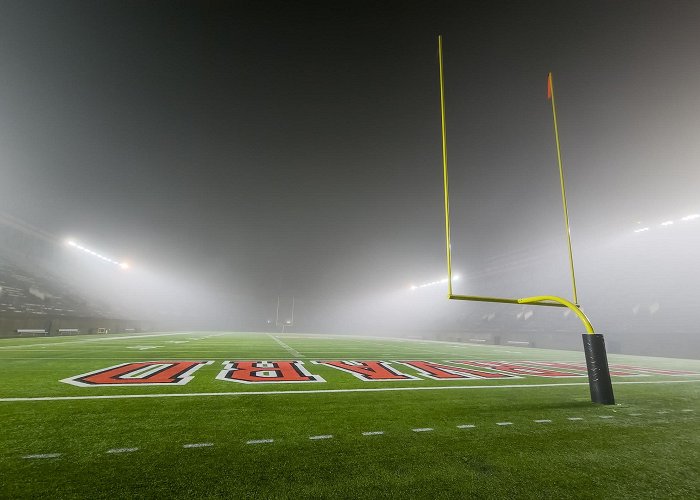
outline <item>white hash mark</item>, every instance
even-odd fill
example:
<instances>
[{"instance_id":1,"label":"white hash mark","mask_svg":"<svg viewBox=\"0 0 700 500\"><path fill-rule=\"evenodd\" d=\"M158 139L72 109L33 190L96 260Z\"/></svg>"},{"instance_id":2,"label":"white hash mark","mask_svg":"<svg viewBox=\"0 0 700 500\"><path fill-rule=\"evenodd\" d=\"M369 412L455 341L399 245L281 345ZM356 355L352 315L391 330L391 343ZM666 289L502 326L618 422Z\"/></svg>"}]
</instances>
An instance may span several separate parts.
<instances>
[{"instance_id":1,"label":"white hash mark","mask_svg":"<svg viewBox=\"0 0 700 500\"><path fill-rule=\"evenodd\" d=\"M310 436L309 439L312 440L333 439L333 435L318 435L316 436Z\"/></svg>"},{"instance_id":2,"label":"white hash mark","mask_svg":"<svg viewBox=\"0 0 700 500\"><path fill-rule=\"evenodd\" d=\"M23 456L24 459L42 459L53 458L57 458L61 456L61 453L50 453L48 454L35 454Z\"/></svg>"},{"instance_id":3,"label":"white hash mark","mask_svg":"<svg viewBox=\"0 0 700 500\"><path fill-rule=\"evenodd\" d=\"M275 441L272 439L259 439L257 440L249 440L245 443L248 444L256 444L271 443Z\"/></svg>"},{"instance_id":4,"label":"white hash mark","mask_svg":"<svg viewBox=\"0 0 700 500\"><path fill-rule=\"evenodd\" d=\"M367 432L362 432L363 437L364 436L383 435L384 433L384 431L369 431Z\"/></svg>"},{"instance_id":5,"label":"white hash mark","mask_svg":"<svg viewBox=\"0 0 700 500\"><path fill-rule=\"evenodd\" d=\"M695 410L691 409L684 409L680 411L684 412L692 412Z\"/></svg>"},{"instance_id":6,"label":"white hash mark","mask_svg":"<svg viewBox=\"0 0 700 500\"><path fill-rule=\"evenodd\" d=\"M642 414L640 413L631 413L628 415L633 416L642 416Z\"/></svg>"},{"instance_id":7,"label":"white hash mark","mask_svg":"<svg viewBox=\"0 0 700 500\"><path fill-rule=\"evenodd\" d=\"M499 422L495 425L501 426L505 426L512 425L512 422Z\"/></svg>"},{"instance_id":8,"label":"white hash mark","mask_svg":"<svg viewBox=\"0 0 700 500\"><path fill-rule=\"evenodd\" d=\"M553 420L545 419L541 419L539 420L534 420L535 423L551 423L552 421Z\"/></svg>"},{"instance_id":9,"label":"white hash mark","mask_svg":"<svg viewBox=\"0 0 700 500\"><path fill-rule=\"evenodd\" d=\"M109 449L106 453L112 454L125 453L134 452L139 450L139 448L134 447L132 448L121 448Z\"/></svg>"},{"instance_id":10,"label":"white hash mark","mask_svg":"<svg viewBox=\"0 0 700 500\"><path fill-rule=\"evenodd\" d=\"M193 448L208 447L212 447L214 443L192 443L190 444L185 444L184 443L183 448Z\"/></svg>"},{"instance_id":11,"label":"white hash mark","mask_svg":"<svg viewBox=\"0 0 700 500\"><path fill-rule=\"evenodd\" d=\"M416 428L411 430L414 432L429 432L435 430L432 428Z\"/></svg>"},{"instance_id":12,"label":"white hash mark","mask_svg":"<svg viewBox=\"0 0 700 500\"><path fill-rule=\"evenodd\" d=\"M614 417L610 415L602 415L600 416L599 417L599 418L604 419L611 419Z\"/></svg>"},{"instance_id":13,"label":"white hash mark","mask_svg":"<svg viewBox=\"0 0 700 500\"><path fill-rule=\"evenodd\" d=\"M471 424L465 424L461 425L457 425L457 429L458 428L462 429L475 428L475 425Z\"/></svg>"},{"instance_id":14,"label":"white hash mark","mask_svg":"<svg viewBox=\"0 0 700 500\"><path fill-rule=\"evenodd\" d=\"M584 419L580 417L579 417L568 417L568 420L573 421L579 421Z\"/></svg>"}]
</instances>

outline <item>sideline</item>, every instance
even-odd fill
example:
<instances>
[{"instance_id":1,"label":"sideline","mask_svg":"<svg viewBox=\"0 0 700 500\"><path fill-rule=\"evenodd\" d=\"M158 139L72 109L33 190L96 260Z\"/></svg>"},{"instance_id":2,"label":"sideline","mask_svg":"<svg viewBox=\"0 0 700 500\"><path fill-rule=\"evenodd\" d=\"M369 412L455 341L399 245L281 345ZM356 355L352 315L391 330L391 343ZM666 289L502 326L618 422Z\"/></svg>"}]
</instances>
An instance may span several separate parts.
<instances>
[{"instance_id":1,"label":"sideline","mask_svg":"<svg viewBox=\"0 0 700 500\"><path fill-rule=\"evenodd\" d=\"M177 393L113 395L78 396L36 397L0 398L0 402L23 402L46 401L87 400L116 399L163 398L180 397L210 397L233 396L266 395L328 394L333 393L352 393L375 392L432 390L488 389L540 388L549 387L589 386L588 382L574 383L527 384L481 385L441 386L405 387L379 388L335 389L307 390L271 391L212 392L208 393ZM700 382L700 378L690 380L635 381L614 382L614 385L649 384L667 384Z\"/></svg>"}]
</instances>

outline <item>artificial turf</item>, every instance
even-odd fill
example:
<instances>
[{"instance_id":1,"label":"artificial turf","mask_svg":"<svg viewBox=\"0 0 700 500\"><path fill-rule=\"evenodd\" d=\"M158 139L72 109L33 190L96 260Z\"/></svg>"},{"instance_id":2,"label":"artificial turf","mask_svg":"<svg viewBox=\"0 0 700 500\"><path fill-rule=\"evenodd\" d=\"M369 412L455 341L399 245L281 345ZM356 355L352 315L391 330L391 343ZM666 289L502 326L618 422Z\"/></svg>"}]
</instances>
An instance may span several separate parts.
<instances>
[{"instance_id":1,"label":"artificial turf","mask_svg":"<svg viewBox=\"0 0 700 500\"><path fill-rule=\"evenodd\" d=\"M611 356L610 363L691 371L699 375L614 377L617 406L592 405L585 378L524 378L497 380L416 380L396 382L365 382L333 368L311 364L311 360L538 360L582 362L582 353L493 346L362 338L208 332L174 334L16 339L0 341L3 381L0 393L0 496L7 498L162 498L213 498L235 496L262 498L318 497L451 498L700 498L700 420L700 361ZM126 362L163 359L210 360L214 362L199 369L187 386L76 387L59 380ZM225 360L303 360L308 370L325 378L324 383L240 384L215 379ZM450 389L355 392L321 392L317 391L415 387ZM158 396L115 399L37 399L85 396ZM415 370L392 362L403 373L416 375ZM160 397L183 393L191 396Z\"/></svg>"}]
</instances>

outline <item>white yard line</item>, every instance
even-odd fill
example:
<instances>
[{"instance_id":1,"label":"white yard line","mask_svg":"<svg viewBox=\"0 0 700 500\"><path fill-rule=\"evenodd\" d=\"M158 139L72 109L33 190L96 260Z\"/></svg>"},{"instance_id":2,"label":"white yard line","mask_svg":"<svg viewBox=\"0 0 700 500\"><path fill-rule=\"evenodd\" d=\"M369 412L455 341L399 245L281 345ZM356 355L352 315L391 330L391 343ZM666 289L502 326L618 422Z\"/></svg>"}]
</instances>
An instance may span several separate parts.
<instances>
[{"instance_id":1,"label":"white yard line","mask_svg":"<svg viewBox=\"0 0 700 500\"><path fill-rule=\"evenodd\" d=\"M294 356L299 357L304 357L303 355L296 350L292 348L275 336L274 336L270 334L266 334L282 347Z\"/></svg>"},{"instance_id":2,"label":"white yard line","mask_svg":"<svg viewBox=\"0 0 700 500\"><path fill-rule=\"evenodd\" d=\"M438 386L406 387L370 388L343 389L296 390L282 391L252 391L230 392L188 393L125 394L115 395L71 396L39 397L16 397L0 398L0 402L60 401L67 400L131 399L150 398L187 397L208 397L266 395L287 395L310 394L386 392L401 391L463 390L476 389L483 389L548 388L580 386L589 386L588 381L579 383L522 384L484 385ZM691 380L638 381L616 382L615 385L638 384L671 384L700 382L700 378Z\"/></svg>"},{"instance_id":3,"label":"white yard line","mask_svg":"<svg viewBox=\"0 0 700 500\"><path fill-rule=\"evenodd\" d=\"M117 448L108 450L106 453L111 454L127 453L134 452L139 450L139 448L134 447L132 448Z\"/></svg>"},{"instance_id":4,"label":"white yard line","mask_svg":"<svg viewBox=\"0 0 700 500\"><path fill-rule=\"evenodd\" d=\"M57 342L37 343L22 345L0 346L0 349L21 348L27 348L45 346L59 346L95 342L100 342L116 340L129 340L139 338L144 338L183 335L191 335L193 332L184 332L174 333L165 333L149 334L126 336L103 338L95 338L70 341L58 341L61 338L65 339L65 337L56 337ZM223 333L218 335L224 335Z\"/></svg>"}]
</instances>

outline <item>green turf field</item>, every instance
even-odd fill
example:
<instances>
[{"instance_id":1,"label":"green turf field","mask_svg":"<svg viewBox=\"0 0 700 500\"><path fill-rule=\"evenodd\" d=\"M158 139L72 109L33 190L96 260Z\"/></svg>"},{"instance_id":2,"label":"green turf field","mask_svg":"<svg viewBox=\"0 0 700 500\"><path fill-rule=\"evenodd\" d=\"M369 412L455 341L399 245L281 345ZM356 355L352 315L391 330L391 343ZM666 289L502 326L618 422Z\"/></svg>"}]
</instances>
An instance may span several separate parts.
<instances>
[{"instance_id":1,"label":"green turf field","mask_svg":"<svg viewBox=\"0 0 700 500\"><path fill-rule=\"evenodd\" d=\"M290 334L187 332L175 333L11 339L0 340L2 379L0 394L0 498L213 498L239 496L261 498L321 497L348 498L700 498L700 361L610 355L618 405L602 406L590 404L587 380L575 367L584 361L582 353L509 347L418 341ZM223 379L227 362L286 361L303 361L302 371L324 381L242 383ZM367 381L342 370L312 361L381 361L407 380ZM138 380L159 380L152 374L187 361L202 361L186 385L141 385ZM485 378L431 379L414 367L400 363L423 361L490 374ZM159 361L164 364L126 365L134 370L118 378L91 374L120 364ZM538 376L545 365L555 372L554 361L567 376ZM130 385L89 385L100 377ZM262 364L257 379L278 373ZM511 363L488 367L473 363L495 361ZM657 370L676 370L688 373L664 373Z\"/></svg>"}]
</instances>

